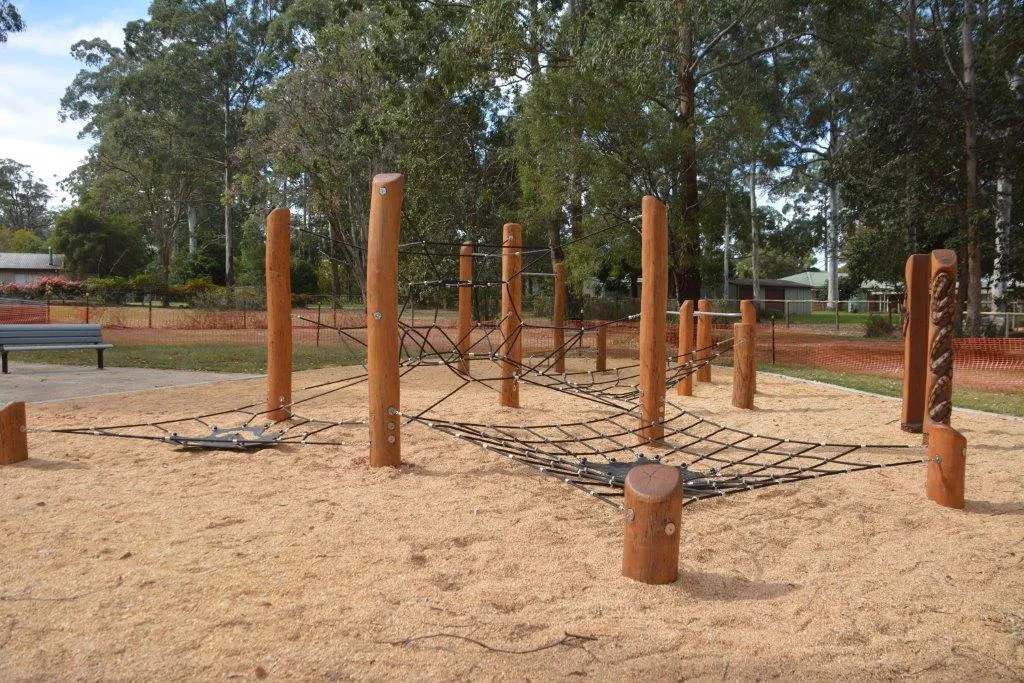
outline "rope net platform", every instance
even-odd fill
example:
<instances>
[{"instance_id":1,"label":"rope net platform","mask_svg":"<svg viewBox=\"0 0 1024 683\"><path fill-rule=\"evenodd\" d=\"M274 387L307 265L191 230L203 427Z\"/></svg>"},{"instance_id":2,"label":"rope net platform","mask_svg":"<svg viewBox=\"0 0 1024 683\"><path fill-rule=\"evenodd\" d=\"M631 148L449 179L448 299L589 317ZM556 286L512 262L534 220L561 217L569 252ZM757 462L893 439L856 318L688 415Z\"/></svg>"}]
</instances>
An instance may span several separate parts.
<instances>
[{"instance_id":1,"label":"rope net platform","mask_svg":"<svg viewBox=\"0 0 1024 683\"><path fill-rule=\"evenodd\" d=\"M462 336L443 323L437 304L421 325L407 315L418 294L437 288L510 288L513 279L489 271L473 281L446 277L460 243L419 240L399 246L400 256L426 260L436 277L400 284L406 296L399 312L399 376L425 368L445 368L457 381L456 387L422 407L404 407L396 412L404 423L439 432L527 466L620 509L626 476L634 466L656 462L678 467L683 477L684 505L772 486L872 469L926 463L922 448L903 445L826 443L757 434L709 420L667 401L665 418L657 422L664 434L655 443L641 434L641 363L627 363L601 370L555 371L556 362L582 346L582 339L606 326L637 320L637 314L589 325L557 327L527 322L516 309L517 323L508 335L500 322L478 321ZM295 393L303 396L274 409L288 408L289 418L272 420L262 403L184 417L139 423L29 430L79 435L159 441L183 449L255 451L286 445L333 446L360 453L366 449L367 419L334 420L314 417L317 399L367 383L367 324L333 326L305 318L301 319L335 333L354 359L342 378L304 387ZM508 381L511 367L513 382L562 394L567 402L586 402L605 413L590 419L545 424L515 425L456 421L443 412L447 401L471 385L497 393L495 385ZM685 357L668 353L663 370L668 389L731 352L735 341L731 336L705 345ZM522 361L510 352L516 341L531 332L549 334L560 330L563 340ZM534 256L514 274L536 273L550 257L549 248L522 248L519 255ZM489 264L501 255L504 244L476 244L475 258ZM594 239L605 231L597 231L583 239Z\"/></svg>"},{"instance_id":2,"label":"rope net platform","mask_svg":"<svg viewBox=\"0 0 1024 683\"><path fill-rule=\"evenodd\" d=\"M674 414L661 423L666 435L656 442L644 442L640 436L639 417L635 410L624 410L608 416L585 421L536 425L502 425L456 422L416 417L415 421L486 450L524 464L619 508L627 474L633 467L654 462L680 467L684 479L684 505L704 500L779 485L864 470L926 463L920 448L906 445L825 443L761 435L722 425L674 406Z\"/></svg>"}]
</instances>

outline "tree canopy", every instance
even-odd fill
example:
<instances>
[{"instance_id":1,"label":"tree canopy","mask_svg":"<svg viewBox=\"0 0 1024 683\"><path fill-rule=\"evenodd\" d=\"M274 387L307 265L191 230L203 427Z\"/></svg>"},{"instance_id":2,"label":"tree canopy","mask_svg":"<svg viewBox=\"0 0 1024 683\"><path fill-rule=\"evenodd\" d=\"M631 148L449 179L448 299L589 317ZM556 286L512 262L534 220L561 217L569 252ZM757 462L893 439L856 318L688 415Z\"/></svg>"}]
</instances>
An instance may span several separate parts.
<instances>
[{"instance_id":1,"label":"tree canopy","mask_svg":"<svg viewBox=\"0 0 1024 683\"><path fill-rule=\"evenodd\" d=\"M7 42L8 34L19 32L24 30L24 23L16 7L8 0L0 0L0 43Z\"/></svg>"},{"instance_id":2,"label":"tree canopy","mask_svg":"<svg viewBox=\"0 0 1024 683\"><path fill-rule=\"evenodd\" d=\"M721 295L725 273L770 278L821 265L829 272L829 299L838 298L838 279L899 282L907 254L945 246L960 252L968 331L977 331L982 283L992 286L996 305L1012 294L1023 270L1017 232L1021 214L1024 8L1013 2L878 0L653 0L649 2L530 0L431 3L391 0L363 3L322 0L154 0L147 17L127 24L122 47L91 39L72 48L83 67L61 102L64 117L80 121L94 148L69 185L82 205L140 226L165 282L200 272L224 283L258 281L263 218L273 205L291 206L301 226L296 251L334 292L346 281L362 286L369 179L376 171L397 170L407 174L406 224L410 239L494 241L504 221L521 222L530 243L548 245L553 261L567 260L570 284L579 289L596 278L612 290L637 277L640 251L630 221L645 193L660 197L669 207L672 295ZM425 258L403 261L409 281L439 266Z\"/></svg>"}]
</instances>

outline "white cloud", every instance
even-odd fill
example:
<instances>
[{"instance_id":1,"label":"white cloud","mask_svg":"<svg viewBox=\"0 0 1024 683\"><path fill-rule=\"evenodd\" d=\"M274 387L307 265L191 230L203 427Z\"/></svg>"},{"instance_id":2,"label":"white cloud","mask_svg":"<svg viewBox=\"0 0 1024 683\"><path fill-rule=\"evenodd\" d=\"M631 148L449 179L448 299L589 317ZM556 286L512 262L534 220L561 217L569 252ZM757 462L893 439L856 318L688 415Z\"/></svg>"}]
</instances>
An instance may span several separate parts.
<instances>
[{"instance_id":1,"label":"white cloud","mask_svg":"<svg viewBox=\"0 0 1024 683\"><path fill-rule=\"evenodd\" d=\"M56 183L68 175L81 163L90 144L89 140L79 140L77 136L83 124L77 121L63 122L59 120L60 99L82 65L70 57L70 46L79 40L99 37L119 46L123 40L123 25L133 17L127 15L99 21L85 21L76 23L69 18L29 21L26 32L9 35L9 42L0 47L0 158L11 158L30 167L36 177L49 185L58 203L67 199L59 192Z\"/></svg>"},{"instance_id":2,"label":"white cloud","mask_svg":"<svg viewBox=\"0 0 1024 683\"><path fill-rule=\"evenodd\" d=\"M68 56L72 45L80 40L96 38L102 38L113 44L120 45L123 41L123 30L126 20L107 20L100 22L75 25L70 21L65 19L54 23L38 25L30 24L25 32L9 35L7 47L15 52L23 51L43 56Z\"/></svg>"}]
</instances>

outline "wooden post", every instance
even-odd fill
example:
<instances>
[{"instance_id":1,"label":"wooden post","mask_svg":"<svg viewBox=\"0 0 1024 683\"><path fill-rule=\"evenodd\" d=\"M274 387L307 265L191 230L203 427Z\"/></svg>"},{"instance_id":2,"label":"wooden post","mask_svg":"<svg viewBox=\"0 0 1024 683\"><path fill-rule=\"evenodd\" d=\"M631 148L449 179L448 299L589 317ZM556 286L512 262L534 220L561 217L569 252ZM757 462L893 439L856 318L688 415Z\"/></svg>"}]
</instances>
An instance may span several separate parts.
<instances>
[{"instance_id":1,"label":"wooden post","mask_svg":"<svg viewBox=\"0 0 1024 683\"><path fill-rule=\"evenodd\" d=\"M292 399L292 343L290 261L290 211L284 208L277 208L268 215L266 229L266 256L265 260L267 316L267 418L273 420L284 420L292 416L290 406Z\"/></svg>"},{"instance_id":2,"label":"wooden post","mask_svg":"<svg viewBox=\"0 0 1024 683\"><path fill-rule=\"evenodd\" d=\"M928 498L942 506L959 509L964 509L965 500L966 438L948 425L936 422L929 427L929 439L926 492Z\"/></svg>"},{"instance_id":3,"label":"wooden post","mask_svg":"<svg viewBox=\"0 0 1024 683\"><path fill-rule=\"evenodd\" d=\"M318 301L317 308L317 313L315 335L315 342L316 348L320 346L321 315L322 311L322 302Z\"/></svg>"},{"instance_id":4,"label":"wooden post","mask_svg":"<svg viewBox=\"0 0 1024 683\"><path fill-rule=\"evenodd\" d=\"M732 404L736 408L749 409L754 408L754 383L756 375L754 360L755 355L754 342L754 326L749 323L734 323L733 365L733 381Z\"/></svg>"},{"instance_id":5,"label":"wooden post","mask_svg":"<svg viewBox=\"0 0 1024 683\"><path fill-rule=\"evenodd\" d=\"M366 280L367 318L367 355L370 443L369 464L373 467L401 466L400 425L399 343L397 287L398 249L402 215L404 177L400 174L378 174L372 180L368 231Z\"/></svg>"},{"instance_id":6,"label":"wooden post","mask_svg":"<svg viewBox=\"0 0 1024 683\"><path fill-rule=\"evenodd\" d=\"M649 194L642 199L642 269L643 285L641 293L641 312L639 338L640 360L640 389L641 411L639 436L642 441L660 440L664 433L665 392L666 376L666 319L668 278L667 263L668 241L667 206Z\"/></svg>"},{"instance_id":7,"label":"wooden post","mask_svg":"<svg viewBox=\"0 0 1024 683\"><path fill-rule=\"evenodd\" d=\"M928 341L926 396L924 420L924 437L927 442L930 425L934 423L950 424L952 404L953 336L953 324L956 308L956 275L957 261L956 252L952 250L934 250L930 258L930 307Z\"/></svg>"},{"instance_id":8,"label":"wooden post","mask_svg":"<svg viewBox=\"0 0 1024 683\"><path fill-rule=\"evenodd\" d=\"M467 240L460 249L459 270L459 278L461 282L459 291L457 345L457 349L459 353L459 371L466 376L470 376L470 366L468 355L471 344L472 314L472 298L473 288L471 284L474 276L473 272L474 243Z\"/></svg>"},{"instance_id":9,"label":"wooden post","mask_svg":"<svg viewBox=\"0 0 1024 683\"><path fill-rule=\"evenodd\" d=\"M756 379L757 333L757 308L754 300L741 300L740 304L741 322L750 324L752 327L750 343L753 371L751 375L751 389L752 393L756 393Z\"/></svg>"},{"instance_id":10,"label":"wooden post","mask_svg":"<svg viewBox=\"0 0 1024 683\"><path fill-rule=\"evenodd\" d=\"M693 340L693 300L687 300L682 302L679 313L678 365L682 367L692 362ZM676 386L678 396L692 396L693 378L693 372L687 372L685 376L679 378Z\"/></svg>"},{"instance_id":11,"label":"wooden post","mask_svg":"<svg viewBox=\"0 0 1024 683\"><path fill-rule=\"evenodd\" d=\"M0 466L13 464L28 459L26 425L26 415L24 402L10 402L0 409Z\"/></svg>"},{"instance_id":12,"label":"wooden post","mask_svg":"<svg viewBox=\"0 0 1024 683\"><path fill-rule=\"evenodd\" d=\"M563 262L554 263L554 300L552 321L553 331L553 342L556 355L554 361L554 372L559 373L565 373L565 341L564 322L566 302L565 275Z\"/></svg>"},{"instance_id":13,"label":"wooden post","mask_svg":"<svg viewBox=\"0 0 1024 683\"><path fill-rule=\"evenodd\" d=\"M905 296L906 320L904 326L904 363L901 428L904 432L922 433L924 419L928 357L929 303L930 256L926 254L914 254L907 259L905 270Z\"/></svg>"},{"instance_id":14,"label":"wooden post","mask_svg":"<svg viewBox=\"0 0 1024 683\"><path fill-rule=\"evenodd\" d=\"M633 467L626 476L624 505L626 510L625 535L622 568L622 575L647 584L666 584L674 582L678 577L678 563L681 531L682 477L679 468L660 464L646 464Z\"/></svg>"},{"instance_id":15,"label":"wooden post","mask_svg":"<svg viewBox=\"0 0 1024 683\"><path fill-rule=\"evenodd\" d=\"M697 319L696 354L696 361L706 361L711 356L712 334L712 326L713 318L709 315L699 315ZM697 370L697 382L711 382L711 372L710 363L706 363ZM711 313L711 301L701 298L698 302L698 311Z\"/></svg>"},{"instance_id":16,"label":"wooden post","mask_svg":"<svg viewBox=\"0 0 1024 683\"><path fill-rule=\"evenodd\" d=\"M741 322L756 325L757 321L757 310L753 300L741 300L740 304Z\"/></svg>"},{"instance_id":17,"label":"wooden post","mask_svg":"<svg viewBox=\"0 0 1024 683\"><path fill-rule=\"evenodd\" d=\"M607 325L603 324L597 328L596 337L596 361L595 370L598 372L603 372L606 370L607 348Z\"/></svg>"},{"instance_id":18,"label":"wooden post","mask_svg":"<svg viewBox=\"0 0 1024 683\"><path fill-rule=\"evenodd\" d=\"M503 356L500 395L500 406L519 408L519 388L517 377L521 369L522 355L522 336L521 332L522 316L522 256L521 225L512 223L503 225L502 270L502 312L501 329L503 338L499 351Z\"/></svg>"}]
</instances>

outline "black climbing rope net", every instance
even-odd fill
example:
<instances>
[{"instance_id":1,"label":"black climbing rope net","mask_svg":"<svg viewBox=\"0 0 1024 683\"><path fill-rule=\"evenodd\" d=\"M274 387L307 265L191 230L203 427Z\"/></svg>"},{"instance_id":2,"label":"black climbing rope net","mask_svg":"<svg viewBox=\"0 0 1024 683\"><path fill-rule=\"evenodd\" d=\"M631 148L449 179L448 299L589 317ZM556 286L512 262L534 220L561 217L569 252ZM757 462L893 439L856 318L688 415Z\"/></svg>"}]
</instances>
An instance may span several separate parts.
<instances>
[{"instance_id":1,"label":"black climbing rope net","mask_svg":"<svg viewBox=\"0 0 1024 683\"><path fill-rule=\"evenodd\" d=\"M442 288L510 288L511 280L500 276L500 260L506 245L475 242L473 257L481 266L474 280L464 281L447 277L464 242L427 241L407 216L402 229L417 239L399 246L400 257L418 259L432 276L400 283L403 304L399 316L400 376L428 367L445 368L455 385L422 407L405 407L400 413L405 423L435 430L528 466L619 508L627 473L635 466L656 461L681 468L686 504L762 488L863 470L926 462L921 448L903 445L824 443L757 434L702 418L669 401L657 443L641 437L639 362L621 363L603 370L554 371L557 360L583 353L583 340L603 327L633 326L639 315L563 328L564 343L543 345L521 361L511 358L511 348L530 334L549 340L555 327L530 321L523 311L513 310L512 334L505 334L500 321L477 321L462 338L436 302L432 309L416 311L429 292ZM191 416L123 424L39 429L33 431L158 441L186 449L251 451L288 444L367 448L367 420L361 416L346 420L326 419L318 400L366 382L366 324L329 325L303 316L302 321L333 332L351 356L340 377L302 387L284 407L290 416L274 420L263 402ZM456 421L445 408L448 401L469 387L497 392L499 383L508 379L509 367L515 383L562 394L569 403L585 402L601 415L575 421L515 425ZM732 350L733 338L722 338L685 356L669 356L664 367L667 390ZM523 264L515 275L551 276L549 248L522 248ZM581 239L595 239L613 230L634 229L635 218L617 220ZM348 249L365 250L360 246L315 233Z\"/></svg>"}]
</instances>

